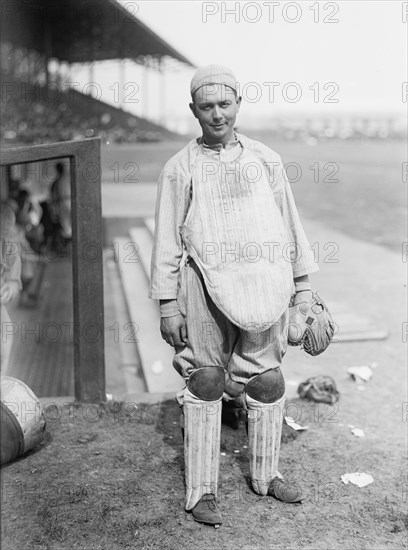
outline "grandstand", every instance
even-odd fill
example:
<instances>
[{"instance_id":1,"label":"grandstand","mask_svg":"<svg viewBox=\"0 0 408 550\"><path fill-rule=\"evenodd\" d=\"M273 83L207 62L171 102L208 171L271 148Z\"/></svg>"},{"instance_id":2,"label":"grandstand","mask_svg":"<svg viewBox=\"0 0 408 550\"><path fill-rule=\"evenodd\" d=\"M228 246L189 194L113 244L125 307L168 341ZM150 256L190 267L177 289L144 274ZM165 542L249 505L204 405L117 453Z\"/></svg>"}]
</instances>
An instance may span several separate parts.
<instances>
[{"instance_id":1,"label":"grandstand","mask_svg":"<svg viewBox=\"0 0 408 550\"><path fill-rule=\"evenodd\" d=\"M163 74L166 69L166 60L186 66L193 66L191 62L151 30L115 0L100 0L93 2L78 0L67 0L58 3L51 0L17 0L4 5L1 26L2 71L1 138L3 144L30 143L40 143L97 136L117 142L158 141L165 138L170 139L177 136L163 127L97 100L90 95L76 91L64 77L65 69L74 63L89 64L89 76L92 83L94 63L100 61L129 59L143 66L155 67ZM49 70L50 59L59 67L54 73ZM130 9L136 3L129 2Z\"/></svg>"},{"instance_id":2,"label":"grandstand","mask_svg":"<svg viewBox=\"0 0 408 550\"><path fill-rule=\"evenodd\" d=\"M30 144L36 144L53 141L68 140L99 136L104 142L117 143L154 142L164 139L171 139L178 136L163 127L124 111L71 88L64 90L50 84L46 85L26 82L18 82L3 91L3 100L1 104L1 138L3 142L13 144L17 143Z\"/></svg>"},{"instance_id":3,"label":"grandstand","mask_svg":"<svg viewBox=\"0 0 408 550\"><path fill-rule=\"evenodd\" d=\"M66 0L60 3L50 0L16 0L3 6L1 26L1 111L2 173L1 184L2 200L8 199L14 180L11 167L22 163L17 183L26 188L35 196L49 191L51 181L47 174L47 161L54 167L56 158L70 157L72 220L73 218L72 249L66 256L45 256L46 267L35 308L27 311L12 303L11 315L17 326L29 330L34 327L34 337L15 338L14 361L10 374L26 382L38 396L71 396L75 393L77 399L94 400L105 399L104 337L95 348L91 360L78 347L78 342L86 343L82 331L88 313L92 318L91 324L104 333L104 316L110 326L128 327L135 323L134 310L128 311L133 297L127 294L130 272L127 268L120 273L109 273L106 250L97 262L82 263L81 247L90 243L99 249L101 236L100 183L98 175L89 182L83 162L99 163L98 140L85 138L98 137L109 143L155 142L180 137L164 127L101 101L70 86L69 67L73 63L89 64L89 82L93 81L93 66L96 61L129 59L142 66L156 68L162 75L170 65L193 66L191 62L173 48L114 0ZM152 346L157 356L144 357L147 368L144 377L136 372L139 350L134 346L122 346L121 357L112 356L118 346L108 346L106 364L116 367L105 374L112 392L112 377L118 377L119 368L130 373L125 388L121 376L115 389L124 391L130 387L138 391L159 391L163 387L157 384L161 368L170 369L169 350L156 341L158 322ZM51 325L59 330L57 339L49 338L44 331ZM177 376L170 370L168 390ZM103 286L109 287L105 294L105 313L102 301ZM79 379L87 381L89 387L80 389ZM80 299L91 288L93 298ZM123 311L113 312L122 298ZM74 347L72 342L71 319L74 323ZM141 288L133 286L133 293L142 294ZM116 220L106 220L106 226L110 227ZM88 155L88 148L93 148L94 158ZM137 219L132 219L130 226L137 225ZM138 310L136 323L143 312ZM126 232L116 235L120 240ZM79 358L83 367L77 369ZM58 68L50 72L51 64ZM14 148L15 144L29 147ZM127 253L125 241L122 252Z\"/></svg>"}]
</instances>

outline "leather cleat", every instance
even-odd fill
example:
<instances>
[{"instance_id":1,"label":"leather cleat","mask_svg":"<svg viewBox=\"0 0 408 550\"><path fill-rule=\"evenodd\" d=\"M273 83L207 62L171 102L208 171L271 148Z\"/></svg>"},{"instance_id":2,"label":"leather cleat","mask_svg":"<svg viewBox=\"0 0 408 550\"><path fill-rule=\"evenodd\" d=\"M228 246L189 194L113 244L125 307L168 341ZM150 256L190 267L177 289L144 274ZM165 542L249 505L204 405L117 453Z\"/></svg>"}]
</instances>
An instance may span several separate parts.
<instances>
[{"instance_id":1,"label":"leather cleat","mask_svg":"<svg viewBox=\"0 0 408 550\"><path fill-rule=\"evenodd\" d=\"M213 493L208 493L203 495L203 496L200 500L192 510L192 514L196 522L212 525L216 528L218 528L222 522L222 517L217 505L215 497Z\"/></svg>"},{"instance_id":2,"label":"leather cleat","mask_svg":"<svg viewBox=\"0 0 408 550\"><path fill-rule=\"evenodd\" d=\"M297 484L284 481L284 480L276 476L271 482L268 489L268 495L272 496L283 502L288 503L294 503L301 502L302 498L302 495L300 487Z\"/></svg>"}]
</instances>

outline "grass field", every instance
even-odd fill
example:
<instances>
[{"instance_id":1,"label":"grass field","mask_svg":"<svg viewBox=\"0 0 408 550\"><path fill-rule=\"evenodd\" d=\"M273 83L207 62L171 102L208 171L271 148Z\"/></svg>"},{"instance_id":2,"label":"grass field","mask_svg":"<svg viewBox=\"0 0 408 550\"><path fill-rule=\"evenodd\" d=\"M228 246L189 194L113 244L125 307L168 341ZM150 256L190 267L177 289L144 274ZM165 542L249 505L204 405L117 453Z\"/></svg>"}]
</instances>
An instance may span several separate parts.
<instances>
[{"instance_id":1,"label":"grass field","mask_svg":"<svg viewBox=\"0 0 408 550\"><path fill-rule=\"evenodd\" d=\"M251 138L259 138L282 156L301 216L317 219L331 227L359 239L382 245L399 252L401 248L401 242L406 240L406 219L407 197L406 184L403 180L403 163L407 161L405 142L359 141L323 141L313 146L304 143L272 140L271 136L248 134ZM102 154L102 178L105 183L123 183L131 185L149 182L155 184L161 169L169 158L183 146L186 142L113 146L104 146ZM154 213L151 205L146 215Z\"/></svg>"}]
</instances>

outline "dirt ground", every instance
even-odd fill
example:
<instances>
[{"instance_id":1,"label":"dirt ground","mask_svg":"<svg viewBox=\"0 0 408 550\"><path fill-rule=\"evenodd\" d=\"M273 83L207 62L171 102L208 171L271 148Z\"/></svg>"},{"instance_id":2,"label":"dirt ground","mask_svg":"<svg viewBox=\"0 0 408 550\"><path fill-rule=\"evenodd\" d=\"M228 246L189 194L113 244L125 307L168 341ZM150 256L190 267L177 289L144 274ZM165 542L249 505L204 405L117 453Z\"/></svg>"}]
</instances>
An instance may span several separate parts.
<instances>
[{"instance_id":1,"label":"dirt ground","mask_svg":"<svg viewBox=\"0 0 408 550\"><path fill-rule=\"evenodd\" d=\"M110 403L106 405L47 405L48 432L44 444L34 452L2 469L2 549L157 549L240 549L245 550L282 549L359 548L363 549L403 548L407 546L406 482L399 447L379 449L376 438L357 440L341 419L341 406L331 406L295 400L288 401L287 412L293 416L295 410L302 425L309 425L309 431L296 432L284 425L281 453L281 470L287 478L299 483L304 497L302 504L284 504L271 497L259 497L249 489L246 427L242 421L237 430L223 424L221 451L220 504L225 521L219 530L198 524L184 511L183 452L178 406L173 400L154 405ZM376 482L364 488L342 484L340 474L363 470L372 474ZM362 392L350 386L355 395Z\"/></svg>"}]
</instances>

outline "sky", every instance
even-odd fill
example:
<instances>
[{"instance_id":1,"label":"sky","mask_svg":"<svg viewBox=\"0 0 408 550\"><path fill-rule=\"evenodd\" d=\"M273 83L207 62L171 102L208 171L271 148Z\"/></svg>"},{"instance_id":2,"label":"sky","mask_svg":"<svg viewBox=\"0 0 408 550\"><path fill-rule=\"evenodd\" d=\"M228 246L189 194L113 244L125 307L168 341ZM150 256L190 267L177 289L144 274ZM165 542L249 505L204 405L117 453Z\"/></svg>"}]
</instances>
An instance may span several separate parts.
<instances>
[{"instance_id":1,"label":"sky","mask_svg":"<svg viewBox=\"0 0 408 550\"><path fill-rule=\"evenodd\" d=\"M226 64L233 70L240 85L243 99L240 117L244 122L269 121L271 117L309 115L335 116L344 113L406 113L407 102L403 102L403 83L407 81L407 3L399 1L344 0L335 2L301 0L296 2L232 2L172 1L142 1L120 0L126 8L197 66L213 63ZM103 92L103 100L110 102L119 100L115 89L127 84L124 108L148 118L170 124L191 119L189 108L189 84L194 70L171 60L163 78L151 69L147 71L129 60L122 64L125 78L119 82L118 62L100 63L93 72ZM84 82L90 74L86 70L78 68L73 72Z\"/></svg>"}]
</instances>

